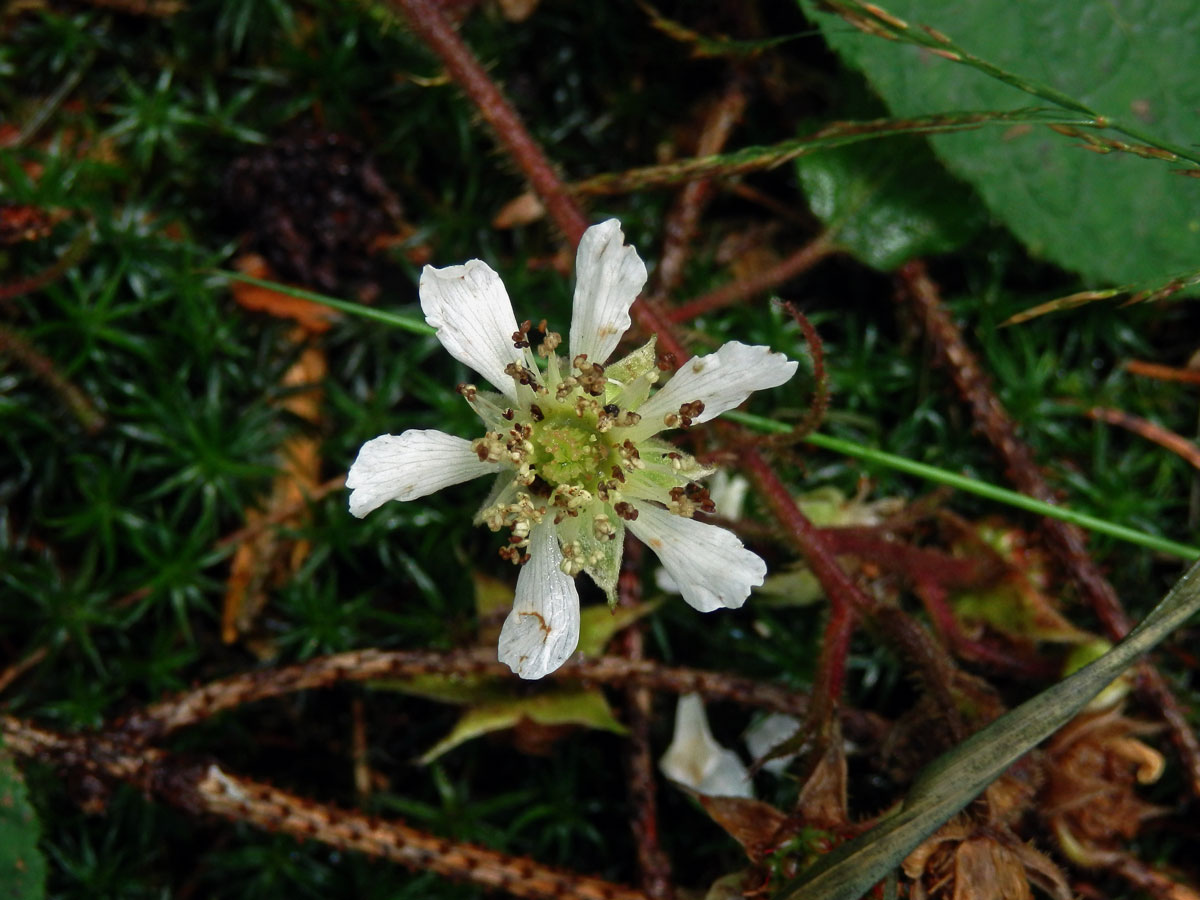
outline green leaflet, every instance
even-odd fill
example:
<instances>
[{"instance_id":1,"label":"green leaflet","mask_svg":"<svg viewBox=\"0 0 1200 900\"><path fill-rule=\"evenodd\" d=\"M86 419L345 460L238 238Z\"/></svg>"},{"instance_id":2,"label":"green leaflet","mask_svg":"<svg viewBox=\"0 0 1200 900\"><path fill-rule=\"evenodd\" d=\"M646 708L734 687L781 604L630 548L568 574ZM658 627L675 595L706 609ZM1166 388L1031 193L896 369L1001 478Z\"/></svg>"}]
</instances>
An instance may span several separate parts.
<instances>
[{"instance_id":1,"label":"green leaflet","mask_svg":"<svg viewBox=\"0 0 1200 900\"><path fill-rule=\"evenodd\" d=\"M872 141L800 156L796 162L797 172L812 212L828 227L832 242L866 264L883 271L894 269L915 256L953 251L971 239L985 221L976 200L965 186L947 175L921 138L904 136L885 141Z\"/></svg>"},{"instance_id":2,"label":"green leaflet","mask_svg":"<svg viewBox=\"0 0 1200 900\"><path fill-rule=\"evenodd\" d=\"M450 733L436 744L419 759L424 764L428 764L454 747L485 734L518 726L524 718L543 726L564 725L575 725L624 734L626 729L614 716L603 694L596 688L573 688L557 690L529 697L498 699L474 706L467 710Z\"/></svg>"}]
</instances>

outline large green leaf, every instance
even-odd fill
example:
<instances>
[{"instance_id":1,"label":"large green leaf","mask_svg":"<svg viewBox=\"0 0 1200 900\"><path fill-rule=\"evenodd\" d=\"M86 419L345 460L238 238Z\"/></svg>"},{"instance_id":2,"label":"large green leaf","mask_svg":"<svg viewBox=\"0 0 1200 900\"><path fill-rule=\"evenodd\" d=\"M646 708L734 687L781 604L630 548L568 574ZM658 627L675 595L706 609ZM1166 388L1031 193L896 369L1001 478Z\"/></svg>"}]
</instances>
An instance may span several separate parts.
<instances>
[{"instance_id":1,"label":"large green leaf","mask_svg":"<svg viewBox=\"0 0 1200 900\"><path fill-rule=\"evenodd\" d=\"M1140 282L1195 269L1200 258L1200 181L1176 175L1172 164L1122 153L1099 155L1081 148L1081 142L1035 126L1002 131L985 129L931 137L934 148L953 172L975 186L990 208L1033 252L1091 278L1117 283ZM928 39L925 25L949 36L957 46L1022 80L1050 88L1039 95L1043 100L1056 90L1101 115L1127 120L1166 143L1193 147L1199 140L1200 79L1195 78L1194 61L1200 58L1200 6L1190 0L1115 0L1109 4L1082 0L1016 4L1002 0L884 0L882 7L909 23L908 33ZM829 43L852 65L861 70L897 116L909 116L964 109L1010 109L1030 105L1030 95L996 77L944 58L904 40L890 41L853 29L840 17L815 12L814 0L799 0L803 8L820 25Z\"/></svg>"},{"instance_id":2,"label":"large green leaf","mask_svg":"<svg viewBox=\"0 0 1200 900\"><path fill-rule=\"evenodd\" d=\"M45 895L46 863L37 846L40 830L38 819L29 801L25 784L11 757L0 751L0 900L39 900Z\"/></svg>"},{"instance_id":3,"label":"large green leaf","mask_svg":"<svg viewBox=\"0 0 1200 900\"><path fill-rule=\"evenodd\" d=\"M970 239L985 220L971 191L945 174L922 140L908 135L891 139L869 142L803 155L796 160L797 171L812 212L826 225L833 243L870 266L887 272L916 256L953 251Z\"/></svg>"}]
</instances>

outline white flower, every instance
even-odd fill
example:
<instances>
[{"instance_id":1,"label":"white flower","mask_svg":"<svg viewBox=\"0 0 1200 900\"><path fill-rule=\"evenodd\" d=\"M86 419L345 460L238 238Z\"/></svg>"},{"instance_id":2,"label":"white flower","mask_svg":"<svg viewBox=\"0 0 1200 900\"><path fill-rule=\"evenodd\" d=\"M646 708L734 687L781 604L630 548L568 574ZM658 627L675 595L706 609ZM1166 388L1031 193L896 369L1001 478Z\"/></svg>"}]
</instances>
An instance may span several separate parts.
<instances>
[{"instance_id":1,"label":"white flower","mask_svg":"<svg viewBox=\"0 0 1200 900\"><path fill-rule=\"evenodd\" d=\"M659 763L660 769L668 778L703 795L753 798L753 787L747 769L735 752L719 745L712 735L701 698L695 694L680 696L677 706L673 739Z\"/></svg>"},{"instance_id":2,"label":"white flower","mask_svg":"<svg viewBox=\"0 0 1200 900\"><path fill-rule=\"evenodd\" d=\"M739 607L765 576L767 566L729 531L693 519L694 512L714 510L707 491L697 481L713 472L654 435L665 429L705 422L743 402L753 391L784 384L798 365L766 347L729 342L712 354L690 360L654 395L650 390L660 376L653 340L616 363L604 365L630 324L629 309L646 281L646 268L613 219L587 229L580 243L567 358L557 356L561 336L526 322L519 327L500 277L482 260L440 269L425 266L418 286L422 310L447 352L486 378L500 393L460 384L458 390L483 420L487 433L473 442L435 431L414 430L375 438L362 447L347 477L350 511L360 518L390 500L411 500L490 472L499 475L476 519L495 531L511 529L511 538L500 554L522 567L513 608L501 632L499 658L523 678L539 678L559 667L576 648L580 610L573 576L584 571L614 600L626 526L655 551L687 602L702 611ZM531 341L537 331L543 335L535 356Z\"/></svg>"}]
</instances>

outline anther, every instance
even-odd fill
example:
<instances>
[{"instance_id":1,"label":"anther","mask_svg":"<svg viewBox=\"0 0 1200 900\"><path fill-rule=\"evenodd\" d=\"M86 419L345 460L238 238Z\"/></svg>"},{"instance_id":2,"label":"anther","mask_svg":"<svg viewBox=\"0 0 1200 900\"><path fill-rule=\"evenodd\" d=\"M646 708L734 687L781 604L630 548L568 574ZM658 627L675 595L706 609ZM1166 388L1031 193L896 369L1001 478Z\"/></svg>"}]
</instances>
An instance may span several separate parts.
<instances>
[{"instance_id":1,"label":"anther","mask_svg":"<svg viewBox=\"0 0 1200 900\"><path fill-rule=\"evenodd\" d=\"M704 403L698 399L681 405L679 409L679 416L681 427L686 428L690 427L694 419L699 417L702 413L704 409Z\"/></svg>"},{"instance_id":2,"label":"anther","mask_svg":"<svg viewBox=\"0 0 1200 900\"><path fill-rule=\"evenodd\" d=\"M639 515L638 510L630 503L625 500L614 505L614 510L618 516L627 521L633 521L637 519Z\"/></svg>"},{"instance_id":3,"label":"anther","mask_svg":"<svg viewBox=\"0 0 1200 900\"><path fill-rule=\"evenodd\" d=\"M526 386L533 385L537 385L537 378L535 374L527 368L515 362L510 362L504 369L505 373L511 376L521 384Z\"/></svg>"},{"instance_id":4,"label":"anther","mask_svg":"<svg viewBox=\"0 0 1200 900\"><path fill-rule=\"evenodd\" d=\"M538 348L538 354L543 357L547 357L561 345L562 337L558 332L544 332L544 337ZM546 324L544 319L541 326Z\"/></svg>"},{"instance_id":5,"label":"anther","mask_svg":"<svg viewBox=\"0 0 1200 900\"><path fill-rule=\"evenodd\" d=\"M530 347L530 343L527 337L531 329L531 324L530 320L525 320L519 327L518 331L513 333L512 338L515 349L521 349Z\"/></svg>"},{"instance_id":6,"label":"anther","mask_svg":"<svg viewBox=\"0 0 1200 900\"><path fill-rule=\"evenodd\" d=\"M601 364L587 363L585 354L579 354L574 361L574 365L579 370L578 382L589 395L598 396L603 394L607 385L607 379L604 373L604 368Z\"/></svg>"}]
</instances>

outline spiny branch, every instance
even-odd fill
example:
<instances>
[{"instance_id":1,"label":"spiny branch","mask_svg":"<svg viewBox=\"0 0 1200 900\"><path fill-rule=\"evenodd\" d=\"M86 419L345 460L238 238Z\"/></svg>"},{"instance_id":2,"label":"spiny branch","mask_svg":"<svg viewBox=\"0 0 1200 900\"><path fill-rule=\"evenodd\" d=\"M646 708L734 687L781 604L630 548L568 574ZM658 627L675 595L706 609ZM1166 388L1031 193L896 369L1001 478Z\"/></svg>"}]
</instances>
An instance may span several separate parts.
<instances>
[{"instance_id":1,"label":"spiny branch","mask_svg":"<svg viewBox=\"0 0 1200 900\"><path fill-rule=\"evenodd\" d=\"M318 658L295 665L240 674L221 679L151 705L114 724L111 734L142 744L247 703L304 690L330 687L338 684L433 674L510 677L507 667L496 661L494 649L455 652L359 650ZM663 665L649 660L636 661L614 656L570 660L551 677L612 686L635 685L672 693L698 693L710 700L724 700L799 716L807 710L808 698L792 689L716 672ZM878 736L886 726L880 718L868 713L846 710L843 724L849 734L863 740Z\"/></svg>"},{"instance_id":2,"label":"spiny branch","mask_svg":"<svg viewBox=\"0 0 1200 900\"><path fill-rule=\"evenodd\" d=\"M86 773L104 785L121 781L195 815L206 814L346 850L358 852L532 900L648 900L644 894L633 889L470 844L456 842L394 822L387 821L320 803L229 772L216 763L184 760L166 752L93 735L68 736L42 729L7 715L0 720L5 747L13 753L80 774Z\"/></svg>"}]
</instances>

